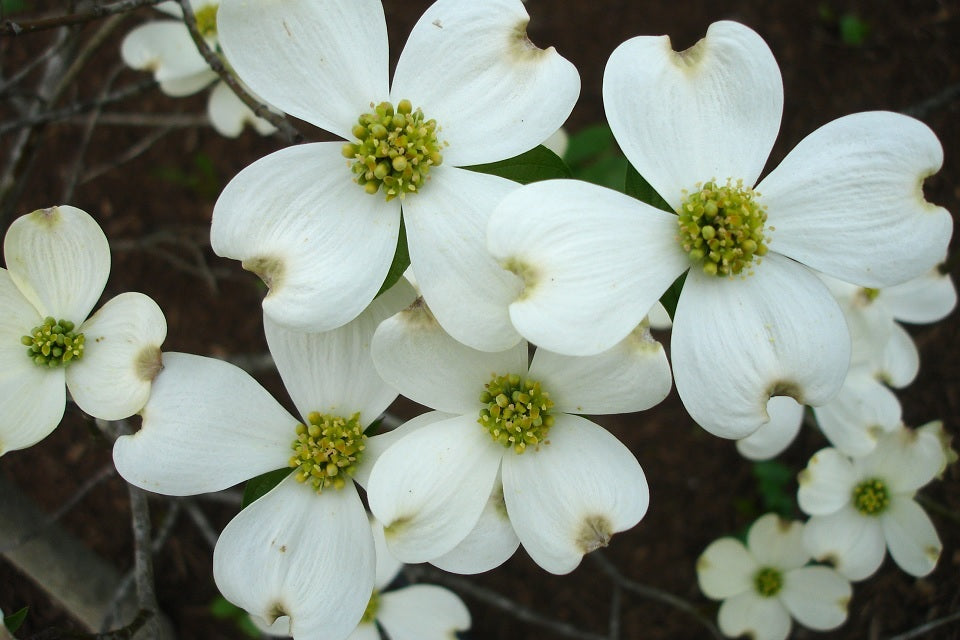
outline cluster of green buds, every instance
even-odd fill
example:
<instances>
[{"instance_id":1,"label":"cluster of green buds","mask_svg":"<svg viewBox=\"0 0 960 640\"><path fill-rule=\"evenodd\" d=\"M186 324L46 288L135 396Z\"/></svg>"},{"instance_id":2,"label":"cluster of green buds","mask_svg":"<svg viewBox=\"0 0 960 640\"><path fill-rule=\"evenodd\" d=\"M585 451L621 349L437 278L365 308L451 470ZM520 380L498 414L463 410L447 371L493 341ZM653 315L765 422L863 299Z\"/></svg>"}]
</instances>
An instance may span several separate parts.
<instances>
[{"instance_id":1,"label":"cluster of green buds","mask_svg":"<svg viewBox=\"0 0 960 640\"><path fill-rule=\"evenodd\" d=\"M678 212L679 235L678 239L693 263L702 263L704 274L726 276L740 274L756 257L765 256L767 249L765 234L766 210L756 199L758 194L739 180L734 185L729 178L725 186L719 186L713 181L705 183L699 191L686 197Z\"/></svg>"},{"instance_id":2,"label":"cluster of green buds","mask_svg":"<svg viewBox=\"0 0 960 640\"><path fill-rule=\"evenodd\" d=\"M890 493L884 481L874 478L859 483L853 490L852 501L853 505L861 514L875 516L884 512L889 505L890 501Z\"/></svg>"},{"instance_id":3,"label":"cluster of green buds","mask_svg":"<svg viewBox=\"0 0 960 640\"><path fill-rule=\"evenodd\" d=\"M216 20L219 6L218 2L204 6L195 12L195 20L199 33L209 40L217 37L217 24Z\"/></svg>"},{"instance_id":4,"label":"cluster of green buds","mask_svg":"<svg viewBox=\"0 0 960 640\"><path fill-rule=\"evenodd\" d=\"M346 478L353 476L362 458L366 438L360 420L360 414L356 413L348 419L312 412L307 417L307 424L298 424L296 428L297 436L291 447L295 453L289 460L289 467L297 469L295 476L297 481L302 483L309 482L318 493L331 486L340 490L346 485Z\"/></svg>"},{"instance_id":5,"label":"cluster of green buds","mask_svg":"<svg viewBox=\"0 0 960 640\"><path fill-rule=\"evenodd\" d=\"M352 167L356 182L370 194L375 194L382 188L388 200L417 192L428 179L430 168L442 164L441 145L437 137L438 127L435 120L426 120L420 108L413 110L411 102L405 99L400 101L395 109L390 102L382 102L374 108L374 112L361 115L352 131L358 142L343 145L343 157L354 160Z\"/></svg>"},{"instance_id":6,"label":"cluster of green buds","mask_svg":"<svg viewBox=\"0 0 960 640\"><path fill-rule=\"evenodd\" d=\"M83 355L85 339L83 333L74 333L75 323L62 319L57 321L52 317L46 317L42 325L33 328L30 335L26 335L21 338L21 343L28 347L27 352L28 356L39 366L56 367L67 364L74 360L79 360Z\"/></svg>"},{"instance_id":7,"label":"cluster of green buds","mask_svg":"<svg viewBox=\"0 0 960 640\"><path fill-rule=\"evenodd\" d=\"M529 445L536 447L545 442L547 434L554 421L554 417L549 415L549 411L554 405L547 392L542 391L540 382L523 379L518 375L513 374L501 376L494 375L490 383L485 385L485 390L480 397L480 401L488 406L481 410L478 422L487 429L494 441L505 447L512 447L517 454L523 453Z\"/></svg>"},{"instance_id":8,"label":"cluster of green buds","mask_svg":"<svg viewBox=\"0 0 960 640\"><path fill-rule=\"evenodd\" d=\"M764 567L757 571L754 576L754 587L757 593L762 597L767 598L772 597L781 591L783 584L783 577L780 571L771 567Z\"/></svg>"}]
</instances>

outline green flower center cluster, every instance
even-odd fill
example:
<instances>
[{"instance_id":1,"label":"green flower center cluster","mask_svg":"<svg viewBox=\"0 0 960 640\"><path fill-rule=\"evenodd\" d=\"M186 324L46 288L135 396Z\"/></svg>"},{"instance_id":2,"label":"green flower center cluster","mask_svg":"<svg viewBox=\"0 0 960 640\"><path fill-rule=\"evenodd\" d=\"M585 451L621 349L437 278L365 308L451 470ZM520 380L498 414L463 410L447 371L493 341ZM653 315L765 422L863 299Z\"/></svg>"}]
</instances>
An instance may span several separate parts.
<instances>
[{"instance_id":1,"label":"green flower center cluster","mask_svg":"<svg viewBox=\"0 0 960 640\"><path fill-rule=\"evenodd\" d=\"M771 567L763 567L754 576L754 586L757 593L762 597L768 598L774 596L779 593L783 586L783 577L780 571Z\"/></svg>"},{"instance_id":2,"label":"green flower center cluster","mask_svg":"<svg viewBox=\"0 0 960 640\"><path fill-rule=\"evenodd\" d=\"M57 367L67 364L82 357L84 350L85 339L83 334L74 332L75 323L62 319L57 321L52 317L46 317L43 324L32 329L30 335L26 335L21 338L21 343L28 347L27 354L38 366Z\"/></svg>"},{"instance_id":3,"label":"green flower center cluster","mask_svg":"<svg viewBox=\"0 0 960 640\"><path fill-rule=\"evenodd\" d=\"M195 13L195 19L199 33L209 39L217 36L217 24L216 20L219 4L210 4L203 7Z\"/></svg>"},{"instance_id":4,"label":"green flower center cluster","mask_svg":"<svg viewBox=\"0 0 960 640\"><path fill-rule=\"evenodd\" d=\"M429 177L430 167L442 164L441 145L437 138L438 127L435 120L426 120L419 107L414 111L410 100L401 100L395 109L390 102L382 102L374 108L374 112L361 115L352 132L358 142L343 145L343 157L354 160L352 167L356 182L372 195L383 189L387 200L417 192Z\"/></svg>"},{"instance_id":5,"label":"green flower center cluster","mask_svg":"<svg viewBox=\"0 0 960 640\"><path fill-rule=\"evenodd\" d=\"M859 483L853 490L852 500L855 508L862 514L872 516L878 515L885 511L890 502L890 494L886 485L882 480L874 478Z\"/></svg>"},{"instance_id":6,"label":"green flower center cluster","mask_svg":"<svg viewBox=\"0 0 960 640\"><path fill-rule=\"evenodd\" d=\"M375 589L372 593L362 617L360 623L374 623L379 608L380 600L380 592Z\"/></svg>"},{"instance_id":7,"label":"green flower center cluster","mask_svg":"<svg viewBox=\"0 0 960 640\"><path fill-rule=\"evenodd\" d=\"M517 454L525 452L527 446L537 446L545 441L547 434L554 421L554 417L549 415L549 411L554 405L547 392L542 391L540 383L524 379L517 375L498 376L494 374L491 382L485 385L485 390L480 396L480 401L487 405L480 413L478 421L490 434L493 440L505 447L512 447Z\"/></svg>"},{"instance_id":8,"label":"green flower center cluster","mask_svg":"<svg viewBox=\"0 0 960 640\"><path fill-rule=\"evenodd\" d=\"M713 181L705 183L698 192L689 195L685 192L685 199L678 212L679 233L677 238L692 262L702 263L703 272L709 275L729 276L741 273L755 258L767 254L767 240L764 236L767 213L765 208L756 201L757 193L748 187L744 187L740 179L734 185L729 178L726 185L719 186Z\"/></svg>"},{"instance_id":9,"label":"green flower center cluster","mask_svg":"<svg viewBox=\"0 0 960 640\"><path fill-rule=\"evenodd\" d=\"M294 454L289 460L289 467L297 469L295 476L298 482L309 482L318 493L331 486L339 490L345 486L347 477L353 476L362 458L366 438L359 420L361 414L357 413L348 419L312 412L307 417L308 425L298 424L296 428L297 437L292 444Z\"/></svg>"}]
</instances>

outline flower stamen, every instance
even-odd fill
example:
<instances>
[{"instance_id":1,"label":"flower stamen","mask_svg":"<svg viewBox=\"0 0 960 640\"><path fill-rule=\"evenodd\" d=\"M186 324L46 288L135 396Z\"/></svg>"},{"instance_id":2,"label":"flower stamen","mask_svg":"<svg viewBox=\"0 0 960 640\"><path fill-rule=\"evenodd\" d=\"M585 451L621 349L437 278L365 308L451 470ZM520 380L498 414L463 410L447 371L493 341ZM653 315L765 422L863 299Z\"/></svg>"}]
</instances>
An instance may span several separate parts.
<instances>
[{"instance_id":1,"label":"flower stamen","mask_svg":"<svg viewBox=\"0 0 960 640\"><path fill-rule=\"evenodd\" d=\"M529 445L537 448L541 444L548 444L546 437L550 428L554 423L554 417L548 413L554 405L547 392L543 391L539 382L524 379L515 374L500 376L494 374L490 383L485 385L485 390L480 396L480 401L488 406L481 410L478 421L490 434L493 440L505 447L512 447L516 453L522 454Z\"/></svg>"},{"instance_id":2,"label":"flower stamen","mask_svg":"<svg viewBox=\"0 0 960 640\"><path fill-rule=\"evenodd\" d=\"M57 321L52 317L46 317L42 325L33 328L30 335L26 335L21 338L21 343L28 347L27 354L38 366L46 366L52 368L66 365L75 360L80 360L84 352L85 340L83 333L74 332L75 323L62 319Z\"/></svg>"},{"instance_id":3,"label":"flower stamen","mask_svg":"<svg viewBox=\"0 0 960 640\"><path fill-rule=\"evenodd\" d=\"M762 597L767 598L772 597L781 591L783 584L783 577L780 571L771 567L762 567L754 576L754 587L757 593Z\"/></svg>"},{"instance_id":4,"label":"flower stamen","mask_svg":"<svg viewBox=\"0 0 960 640\"><path fill-rule=\"evenodd\" d=\"M353 160L351 170L356 176L353 180L372 195L383 189L387 200L415 193L423 186L429 177L430 167L442 164L441 144L437 137L439 128L435 120L426 120L420 108L414 110L410 101L403 99L395 107L390 102L383 102L374 107L374 112L361 115L352 131L358 142L343 145L343 156Z\"/></svg>"},{"instance_id":5,"label":"flower stamen","mask_svg":"<svg viewBox=\"0 0 960 640\"><path fill-rule=\"evenodd\" d=\"M684 190L685 199L678 212L679 235L678 240L692 262L701 263L704 273L711 275L728 276L740 274L753 260L766 254L769 240L765 235L766 209L756 199L758 195L753 189L743 186L742 179L734 183L729 178L723 187L712 181L696 187L700 190L690 195Z\"/></svg>"},{"instance_id":6,"label":"flower stamen","mask_svg":"<svg viewBox=\"0 0 960 640\"><path fill-rule=\"evenodd\" d=\"M354 475L362 459L366 438L359 420L361 416L358 412L348 419L312 412L307 417L307 425L298 424L296 428L297 437L290 446L295 453L289 460L289 466L296 469L295 476L297 481L303 483L309 481L312 487L319 493L331 486L336 489L342 489L346 484L346 479Z\"/></svg>"},{"instance_id":7,"label":"flower stamen","mask_svg":"<svg viewBox=\"0 0 960 640\"><path fill-rule=\"evenodd\" d=\"M852 502L854 507L863 515L874 516L879 515L885 511L889 505L890 501L890 492L885 482L879 479L873 478L864 481L858 484L853 490Z\"/></svg>"}]
</instances>

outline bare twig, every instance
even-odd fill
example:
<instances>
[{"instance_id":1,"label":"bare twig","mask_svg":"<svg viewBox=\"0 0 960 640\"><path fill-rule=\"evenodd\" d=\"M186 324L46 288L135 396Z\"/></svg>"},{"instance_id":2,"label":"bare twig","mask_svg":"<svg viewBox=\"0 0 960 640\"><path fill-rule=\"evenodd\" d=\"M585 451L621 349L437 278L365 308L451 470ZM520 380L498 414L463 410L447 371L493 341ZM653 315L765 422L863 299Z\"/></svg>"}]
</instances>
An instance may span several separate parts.
<instances>
[{"instance_id":1,"label":"bare twig","mask_svg":"<svg viewBox=\"0 0 960 640\"><path fill-rule=\"evenodd\" d=\"M518 620L547 629L561 636L583 640L608 640L608 636L581 630L573 626L537 612L516 602L508 597L489 589L478 586L463 578L431 569L425 566L404 566L404 572L411 581L418 582L425 577L430 581L445 584L463 593L506 612Z\"/></svg>"},{"instance_id":2,"label":"bare twig","mask_svg":"<svg viewBox=\"0 0 960 640\"><path fill-rule=\"evenodd\" d=\"M921 102L905 109L901 112L915 118L922 119L933 111L945 107L955 100L960 99L960 83L944 87L940 92Z\"/></svg>"},{"instance_id":3,"label":"bare twig","mask_svg":"<svg viewBox=\"0 0 960 640\"><path fill-rule=\"evenodd\" d=\"M712 621L703 616L692 604L683 599L663 590L631 580L622 575L616 567L600 552L596 551L588 555L613 581L624 589L650 599L661 602L693 617L710 632L712 636L718 640L723 640L723 636Z\"/></svg>"},{"instance_id":4,"label":"bare twig","mask_svg":"<svg viewBox=\"0 0 960 640\"><path fill-rule=\"evenodd\" d=\"M218 535L210 523L202 509L191 499L184 498L181 501L189 516L212 549L216 546Z\"/></svg>"},{"instance_id":5,"label":"bare twig","mask_svg":"<svg viewBox=\"0 0 960 640\"><path fill-rule=\"evenodd\" d=\"M620 585L614 582L610 606L610 611L608 627L608 636L609 640L620 640L621 622L622 589Z\"/></svg>"},{"instance_id":6,"label":"bare twig","mask_svg":"<svg viewBox=\"0 0 960 640\"><path fill-rule=\"evenodd\" d=\"M960 621L960 612L954 612L954 613L919 626L906 632L891 637L887 640L910 640L915 638L926 637L926 634L935 629L955 622Z\"/></svg>"},{"instance_id":7,"label":"bare twig","mask_svg":"<svg viewBox=\"0 0 960 640\"><path fill-rule=\"evenodd\" d=\"M134 551L135 582L138 602L141 610L154 614L159 610L155 594L153 568L151 533L151 522L146 492L139 488L128 484L135 546ZM151 628L148 638L160 638L159 619L153 617L145 623Z\"/></svg>"},{"instance_id":8,"label":"bare twig","mask_svg":"<svg viewBox=\"0 0 960 640\"><path fill-rule=\"evenodd\" d=\"M26 639L27 640L59 640L63 639L74 640L131 640L148 623L156 619L155 611L141 610L129 624L122 628L111 631L93 634L57 629L47 629Z\"/></svg>"},{"instance_id":9,"label":"bare twig","mask_svg":"<svg viewBox=\"0 0 960 640\"><path fill-rule=\"evenodd\" d=\"M303 134L298 130L284 117L274 112L258 100L253 98L232 72L228 70L222 59L209 46L198 28L190 0L178 0L183 11L184 21L199 51L208 64L241 100L253 111L256 116L266 120L283 133L291 143L298 144L304 140Z\"/></svg>"},{"instance_id":10,"label":"bare twig","mask_svg":"<svg viewBox=\"0 0 960 640\"><path fill-rule=\"evenodd\" d=\"M206 114L177 113L138 113L100 112L98 124L102 126L118 126L173 129L178 128L205 127L210 126L210 120ZM68 124L86 124L86 118L79 118L74 117L63 121Z\"/></svg>"},{"instance_id":11,"label":"bare twig","mask_svg":"<svg viewBox=\"0 0 960 640\"><path fill-rule=\"evenodd\" d=\"M140 7L158 4L161 0L122 0L116 3L108 4L93 3L91 10L87 11L28 20L4 20L0 27L0 36L16 36L59 27L81 24L112 15L127 12Z\"/></svg>"},{"instance_id":12,"label":"bare twig","mask_svg":"<svg viewBox=\"0 0 960 640\"><path fill-rule=\"evenodd\" d=\"M105 480L113 476L116 472L112 464L104 467L80 486L75 493L36 527L12 543L0 548L0 554L4 554L28 542L44 532L47 527L55 523L73 508L96 487Z\"/></svg>"},{"instance_id":13,"label":"bare twig","mask_svg":"<svg viewBox=\"0 0 960 640\"><path fill-rule=\"evenodd\" d=\"M79 179L78 184L84 184L138 157L144 153L164 136L174 130L170 127L164 127L151 132L137 143L133 145L110 162L97 165L86 171ZM104 116L99 117L99 124L104 124Z\"/></svg>"}]
</instances>

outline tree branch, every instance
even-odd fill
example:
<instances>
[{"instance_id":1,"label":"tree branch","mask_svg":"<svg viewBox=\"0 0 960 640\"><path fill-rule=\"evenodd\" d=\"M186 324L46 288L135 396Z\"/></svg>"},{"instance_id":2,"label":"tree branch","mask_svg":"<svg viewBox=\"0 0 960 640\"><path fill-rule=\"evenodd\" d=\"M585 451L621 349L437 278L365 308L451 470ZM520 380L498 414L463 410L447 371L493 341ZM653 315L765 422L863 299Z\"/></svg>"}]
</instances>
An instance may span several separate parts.
<instances>
[{"instance_id":1,"label":"tree branch","mask_svg":"<svg viewBox=\"0 0 960 640\"><path fill-rule=\"evenodd\" d=\"M18 20L6 19L0 26L0 36L16 36L59 27L80 24L115 14L127 12L140 7L158 4L165 0L122 0L116 3L102 5L97 3L88 11L28 20Z\"/></svg>"}]
</instances>

